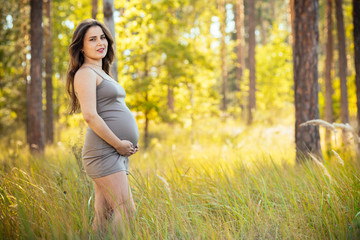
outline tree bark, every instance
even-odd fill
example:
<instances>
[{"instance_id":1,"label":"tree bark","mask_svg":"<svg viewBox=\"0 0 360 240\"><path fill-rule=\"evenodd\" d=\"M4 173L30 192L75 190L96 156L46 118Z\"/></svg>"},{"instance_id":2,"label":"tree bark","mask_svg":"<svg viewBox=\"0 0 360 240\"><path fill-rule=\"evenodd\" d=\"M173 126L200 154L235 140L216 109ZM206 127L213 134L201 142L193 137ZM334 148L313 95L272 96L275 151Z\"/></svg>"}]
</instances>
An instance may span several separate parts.
<instances>
[{"instance_id":1,"label":"tree bark","mask_svg":"<svg viewBox=\"0 0 360 240\"><path fill-rule=\"evenodd\" d=\"M292 44L293 49L294 47L294 18L295 14L294 5L294 0L289 0L288 17L288 22L291 28L291 34L289 34L289 43Z\"/></svg>"},{"instance_id":2,"label":"tree bark","mask_svg":"<svg viewBox=\"0 0 360 240\"><path fill-rule=\"evenodd\" d=\"M43 120L42 99L42 63L43 41L42 16L42 10L43 0L31 0L30 4L31 8L31 28L30 32L31 36L31 65L30 74L31 78L30 87L30 93L29 116L28 120L29 120L30 149L33 153L36 152L42 153L44 150L44 124Z\"/></svg>"},{"instance_id":3,"label":"tree bark","mask_svg":"<svg viewBox=\"0 0 360 240\"><path fill-rule=\"evenodd\" d=\"M45 71L46 93L46 103L45 124L45 139L47 144L52 144L54 140L53 107L53 94L52 71L52 60L53 56L52 45L52 14L51 12L52 0L46 0L44 3L44 8L46 15L46 22L44 31L45 39L45 46L44 50L45 60Z\"/></svg>"},{"instance_id":4,"label":"tree bark","mask_svg":"<svg viewBox=\"0 0 360 240\"><path fill-rule=\"evenodd\" d=\"M241 90L242 75L243 76L242 54L243 30L243 20L242 16L244 9L244 5L243 0L236 0L235 7L235 15L236 35L236 52L237 56L236 63L236 90L239 94Z\"/></svg>"},{"instance_id":5,"label":"tree bark","mask_svg":"<svg viewBox=\"0 0 360 240\"><path fill-rule=\"evenodd\" d=\"M359 137L360 135L360 0L354 0L352 1L353 5L353 21L354 29L353 27L354 35L354 46L355 74L357 93L357 113L358 131Z\"/></svg>"},{"instance_id":6,"label":"tree bark","mask_svg":"<svg viewBox=\"0 0 360 240\"><path fill-rule=\"evenodd\" d=\"M145 110L144 116L145 115L144 133L144 147L145 149L148 147L149 143L149 125L150 121L149 116L149 110L147 107ZM147 79L149 74L148 69L148 55L149 54L145 53L144 58L144 78ZM145 102L148 102L148 91L146 88L145 95Z\"/></svg>"},{"instance_id":7,"label":"tree bark","mask_svg":"<svg viewBox=\"0 0 360 240\"><path fill-rule=\"evenodd\" d=\"M103 8L104 22L107 27L108 27L112 35L114 40L114 44L113 49L114 47L115 56L114 61L111 67L111 74L114 80L118 80L117 60L116 47L116 43L114 17L114 4L113 0L103 0Z\"/></svg>"},{"instance_id":8,"label":"tree bark","mask_svg":"<svg viewBox=\"0 0 360 240\"><path fill-rule=\"evenodd\" d=\"M338 39L339 61L340 88L341 90L341 120L344 124L349 122L348 100L347 85L347 81L346 77L347 73L347 61L346 57L345 36L345 32L343 18L342 4L342 0L335 0L336 6L337 32ZM343 134L345 142L346 144L345 134Z\"/></svg>"},{"instance_id":9,"label":"tree bark","mask_svg":"<svg viewBox=\"0 0 360 240\"><path fill-rule=\"evenodd\" d=\"M275 0L270 0L270 3L271 17L273 23L276 19L275 11L276 13L275 8Z\"/></svg>"},{"instance_id":10,"label":"tree bark","mask_svg":"<svg viewBox=\"0 0 360 240\"><path fill-rule=\"evenodd\" d=\"M96 19L98 10L98 0L92 0L92 18L95 19Z\"/></svg>"},{"instance_id":11,"label":"tree bark","mask_svg":"<svg viewBox=\"0 0 360 240\"><path fill-rule=\"evenodd\" d=\"M332 97L333 91L331 74L333 59L333 39L332 28L333 24L332 17L332 0L327 0L326 3L326 16L327 36L326 49L325 72L325 120L328 122L332 123L333 121ZM327 129L326 130L325 137L325 141L328 146L331 142L331 131Z\"/></svg>"},{"instance_id":12,"label":"tree bark","mask_svg":"<svg viewBox=\"0 0 360 240\"><path fill-rule=\"evenodd\" d=\"M310 153L322 158L319 130L319 126L311 126L299 127L300 124L310 120L319 118L318 101L318 71L317 67L318 61L318 44L319 40L318 19L318 0L294 0L294 7L295 12L294 21L294 71L295 93L295 112L296 116L295 129L296 155L297 164L308 158Z\"/></svg>"},{"instance_id":13,"label":"tree bark","mask_svg":"<svg viewBox=\"0 0 360 240\"><path fill-rule=\"evenodd\" d=\"M226 34L225 30L226 22L226 17L225 2L224 0L220 0L218 1L220 16L220 22L221 40L220 53L221 63L222 83L222 103L221 110L225 112L227 109L227 76L226 55L226 45L225 40Z\"/></svg>"},{"instance_id":14,"label":"tree bark","mask_svg":"<svg viewBox=\"0 0 360 240\"><path fill-rule=\"evenodd\" d=\"M256 105L255 88L256 84L255 67L255 44L256 46L255 39L255 0L248 0L248 11L249 39L249 51L248 49L249 55L248 54L249 62L249 90L248 111L248 124L251 124L253 120L253 112L255 109Z\"/></svg>"},{"instance_id":15,"label":"tree bark","mask_svg":"<svg viewBox=\"0 0 360 240\"><path fill-rule=\"evenodd\" d=\"M258 4L260 5L259 9L260 8L258 12L259 16L258 15L259 20L260 30L260 40L262 45L266 45L266 41L267 37L266 34L266 30L263 15L265 11L264 7L263 9L263 4Z\"/></svg>"},{"instance_id":16,"label":"tree bark","mask_svg":"<svg viewBox=\"0 0 360 240\"><path fill-rule=\"evenodd\" d=\"M174 110L174 94L173 87L171 85L170 79L174 79L171 77L169 77L168 83L168 87L167 100L168 108L173 114Z\"/></svg>"}]
</instances>

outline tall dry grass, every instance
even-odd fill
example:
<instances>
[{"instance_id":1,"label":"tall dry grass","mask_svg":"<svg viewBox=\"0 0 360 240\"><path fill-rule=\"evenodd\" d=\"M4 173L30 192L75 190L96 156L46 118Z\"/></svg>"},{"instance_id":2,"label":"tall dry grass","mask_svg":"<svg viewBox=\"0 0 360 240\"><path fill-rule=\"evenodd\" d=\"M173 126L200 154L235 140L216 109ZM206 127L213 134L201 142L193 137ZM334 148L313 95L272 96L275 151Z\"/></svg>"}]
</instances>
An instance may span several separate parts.
<instances>
[{"instance_id":1,"label":"tall dry grass","mask_svg":"<svg viewBox=\"0 0 360 240\"><path fill-rule=\"evenodd\" d=\"M152 140L148 149L142 149L130 160L130 182L137 209L134 226L125 239L355 239L360 236L360 165L353 152L335 149L338 156L331 154L320 165L312 161L299 166L295 164L294 158L293 129L291 125L264 126L259 124L249 127L230 121L222 122L210 118L201 124L197 124L193 130L193 142L191 143L190 130L179 126L169 127L165 125L152 126ZM93 206L94 201L92 181L83 172L79 159L82 139L80 129L67 129L62 132L59 144L48 148L43 157L31 156L20 141L14 139L1 143L0 164L0 236L5 239L33 238L54 239L97 239L90 229L91 221L94 215ZM110 230L104 238L112 239Z\"/></svg>"}]
</instances>

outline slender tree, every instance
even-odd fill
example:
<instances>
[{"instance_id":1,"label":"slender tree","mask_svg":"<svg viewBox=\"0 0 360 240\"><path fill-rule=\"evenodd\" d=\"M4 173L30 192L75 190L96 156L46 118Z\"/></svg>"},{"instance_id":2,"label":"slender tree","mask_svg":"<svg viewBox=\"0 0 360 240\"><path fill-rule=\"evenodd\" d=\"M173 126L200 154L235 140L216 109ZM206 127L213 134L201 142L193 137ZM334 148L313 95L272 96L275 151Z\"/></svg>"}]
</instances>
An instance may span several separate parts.
<instances>
[{"instance_id":1,"label":"slender tree","mask_svg":"<svg viewBox=\"0 0 360 240\"><path fill-rule=\"evenodd\" d=\"M276 12L275 7L275 0L270 0L270 5L271 17L272 21L275 21L276 17L275 12Z\"/></svg>"},{"instance_id":2,"label":"slender tree","mask_svg":"<svg viewBox=\"0 0 360 240\"><path fill-rule=\"evenodd\" d=\"M289 34L289 43L291 43L293 48L294 48L294 18L295 14L294 5L294 0L289 0L288 15L287 20L288 18L288 23L291 28L291 34Z\"/></svg>"},{"instance_id":3,"label":"slender tree","mask_svg":"<svg viewBox=\"0 0 360 240\"><path fill-rule=\"evenodd\" d=\"M325 72L325 120L329 122L333 122L332 96L333 90L332 83L331 74L333 59L333 39L332 28L333 24L332 17L332 0L327 0L326 3L326 28L327 32L326 37L327 38L326 43L326 49ZM331 134L330 130L326 129L325 140L327 144L330 144L330 140Z\"/></svg>"},{"instance_id":4,"label":"slender tree","mask_svg":"<svg viewBox=\"0 0 360 240\"><path fill-rule=\"evenodd\" d=\"M337 33L338 40L339 62L339 71L340 79L341 101L341 119L342 123L348 123L349 121L348 101L347 84L347 78L346 80L347 72L347 65L345 41L345 32L343 16L342 1L343 0L335 0L336 6ZM345 143L346 141L344 137ZM345 136L345 134L342 135Z\"/></svg>"},{"instance_id":5,"label":"slender tree","mask_svg":"<svg viewBox=\"0 0 360 240\"><path fill-rule=\"evenodd\" d=\"M225 0L219 0L218 3L220 15L220 21L221 41L220 52L221 64L222 84L222 103L221 110L225 112L227 109L227 80L228 76L227 75L226 54L226 45L225 40L226 34L225 30L226 24L226 17Z\"/></svg>"},{"instance_id":6,"label":"slender tree","mask_svg":"<svg viewBox=\"0 0 360 240\"><path fill-rule=\"evenodd\" d=\"M256 84L255 73L255 44L256 46L255 39L255 0L248 0L248 14L249 36L249 47L248 51L249 65L249 90L248 111L248 124L251 124L253 120L253 112L255 109L256 105L255 88Z\"/></svg>"},{"instance_id":7,"label":"slender tree","mask_svg":"<svg viewBox=\"0 0 360 240\"><path fill-rule=\"evenodd\" d=\"M144 138L143 142L144 144L144 148L147 148L149 144L149 122L150 124L149 114L151 109L147 108L145 108L144 115L145 120L144 129ZM144 78L146 81L149 76L148 65L148 53L144 53ZM148 90L146 89L147 90L143 93L145 94L144 99L146 103L148 102L149 98Z\"/></svg>"},{"instance_id":8,"label":"slender tree","mask_svg":"<svg viewBox=\"0 0 360 240\"><path fill-rule=\"evenodd\" d=\"M243 20L244 4L243 0L236 0L235 7L235 15L236 35L236 53L237 57L236 62L236 88L237 92L240 92L241 88L240 87L242 79L243 73L243 69L242 60L243 56L242 52L243 34Z\"/></svg>"},{"instance_id":9,"label":"slender tree","mask_svg":"<svg viewBox=\"0 0 360 240\"><path fill-rule=\"evenodd\" d=\"M31 65L30 74L31 78L30 87L30 96L28 97L29 103L28 115L29 127L29 141L30 148L32 152L43 152L44 148L44 124L43 120L42 99L42 62L43 40L42 17L42 10L43 0L31 0L30 4L31 8L31 12L30 16L31 22L31 28L30 32L31 38Z\"/></svg>"},{"instance_id":10,"label":"slender tree","mask_svg":"<svg viewBox=\"0 0 360 240\"><path fill-rule=\"evenodd\" d=\"M92 18L95 19L96 19L98 10L98 0L92 0Z\"/></svg>"},{"instance_id":11,"label":"slender tree","mask_svg":"<svg viewBox=\"0 0 360 240\"><path fill-rule=\"evenodd\" d=\"M357 100L357 113L358 131L360 135L360 0L354 0L352 1L353 9L353 21L354 29L353 27L354 39L354 47L355 67L356 76Z\"/></svg>"},{"instance_id":12,"label":"slender tree","mask_svg":"<svg viewBox=\"0 0 360 240\"><path fill-rule=\"evenodd\" d=\"M165 63L167 71L168 76L167 81L167 102L168 110L173 114L175 110L174 105L175 104L174 91L176 74L176 70L174 67L176 64L177 59L176 59L172 56L168 56ZM176 42L175 26L174 26L172 17L174 16L176 11L171 4L167 7L167 10L169 14L167 17L169 25L166 34L167 39L173 43ZM175 45L172 46L175 47Z\"/></svg>"},{"instance_id":13,"label":"slender tree","mask_svg":"<svg viewBox=\"0 0 360 240\"><path fill-rule=\"evenodd\" d=\"M294 0L294 50L293 48L294 63L295 101L295 112L296 116L295 129L296 155L296 159L298 163L302 162L308 156L309 152L317 156L321 157L319 126L310 126L300 127L300 124L313 119L318 119L319 115L318 104L318 71L317 67L318 61L318 43L319 39L318 20L318 10L319 6L317 0Z\"/></svg>"},{"instance_id":14,"label":"slender tree","mask_svg":"<svg viewBox=\"0 0 360 240\"><path fill-rule=\"evenodd\" d=\"M258 5L255 9L257 9L258 21L260 29L260 41L262 45L266 45L267 36L266 27L266 19L265 17L267 13L266 12L266 5L269 3L265 2L258 2L257 1Z\"/></svg>"},{"instance_id":15,"label":"slender tree","mask_svg":"<svg viewBox=\"0 0 360 240\"><path fill-rule=\"evenodd\" d=\"M105 24L109 29L114 39L114 50L116 54L116 37L115 33L114 14L114 1L112 0L103 0L103 6L104 22ZM115 54L115 58L113 63L111 67L111 71L110 71L113 78L114 79L117 81L118 79L117 60L117 58Z\"/></svg>"},{"instance_id":16,"label":"slender tree","mask_svg":"<svg viewBox=\"0 0 360 240\"><path fill-rule=\"evenodd\" d=\"M45 123L45 139L47 144L52 144L54 140L53 107L53 94L52 71L53 54L52 47L52 11L51 13L52 5L52 0L44 0L44 9L46 18L46 22L44 25L44 38L45 42L44 47L45 67L45 71L46 93L46 102Z\"/></svg>"}]
</instances>

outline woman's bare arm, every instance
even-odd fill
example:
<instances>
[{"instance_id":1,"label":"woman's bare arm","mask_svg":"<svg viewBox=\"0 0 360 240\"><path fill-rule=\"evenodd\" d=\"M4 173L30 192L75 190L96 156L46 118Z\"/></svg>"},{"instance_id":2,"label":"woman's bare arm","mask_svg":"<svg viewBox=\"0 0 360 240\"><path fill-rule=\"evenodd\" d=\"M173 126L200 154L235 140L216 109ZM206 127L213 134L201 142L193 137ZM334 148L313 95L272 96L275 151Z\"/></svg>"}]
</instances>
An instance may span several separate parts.
<instances>
[{"instance_id":1,"label":"woman's bare arm","mask_svg":"<svg viewBox=\"0 0 360 240\"><path fill-rule=\"evenodd\" d=\"M100 137L105 141L112 146L122 155L130 155L134 153L134 147L132 143L126 140L120 140L111 130L107 125L103 119L99 116L96 110L96 74L89 69L85 68L83 69L79 69L75 75L74 84L76 95L80 103L81 110L83 115L84 119L92 130Z\"/></svg>"}]
</instances>

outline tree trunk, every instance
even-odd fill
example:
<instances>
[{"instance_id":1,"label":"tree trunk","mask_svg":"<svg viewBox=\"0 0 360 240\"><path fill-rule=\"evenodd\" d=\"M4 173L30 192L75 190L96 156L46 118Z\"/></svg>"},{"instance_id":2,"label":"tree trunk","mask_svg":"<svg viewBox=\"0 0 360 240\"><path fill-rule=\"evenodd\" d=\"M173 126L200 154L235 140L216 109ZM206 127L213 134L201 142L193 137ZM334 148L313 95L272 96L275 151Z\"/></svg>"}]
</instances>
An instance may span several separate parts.
<instances>
[{"instance_id":1,"label":"tree trunk","mask_svg":"<svg viewBox=\"0 0 360 240\"><path fill-rule=\"evenodd\" d=\"M242 14L244 10L244 5L243 0L236 0L235 9L235 15L236 35L236 52L237 56L236 63L236 90L240 95L241 88L240 88L242 80L243 72L242 60L242 56L243 28L243 23Z\"/></svg>"},{"instance_id":2,"label":"tree trunk","mask_svg":"<svg viewBox=\"0 0 360 240\"><path fill-rule=\"evenodd\" d=\"M95 19L96 19L97 15L98 7L98 0L92 0L92 18Z\"/></svg>"},{"instance_id":3,"label":"tree trunk","mask_svg":"<svg viewBox=\"0 0 360 240\"><path fill-rule=\"evenodd\" d=\"M327 0L326 3L326 15L327 35L326 50L325 73L325 120L328 122L332 123L333 121L332 97L333 90L332 85L331 73L333 60L333 41L332 28L333 24L332 17L332 0ZM331 140L331 131L327 129L326 130L325 138L326 144L330 146Z\"/></svg>"},{"instance_id":4,"label":"tree trunk","mask_svg":"<svg viewBox=\"0 0 360 240\"><path fill-rule=\"evenodd\" d=\"M270 0L270 5L271 15L272 23L276 20L276 16L275 13L276 12L275 9L275 0Z\"/></svg>"},{"instance_id":5,"label":"tree trunk","mask_svg":"<svg viewBox=\"0 0 360 240\"><path fill-rule=\"evenodd\" d=\"M30 123L29 117L30 115L29 110L30 112L30 98L31 100L30 91L30 82L28 78L30 70L30 61L27 57L27 54L31 53L30 52L30 51L24 51L24 53L22 57L24 63L23 68L23 77L25 81L26 106L26 143L30 145L30 127L29 123ZM23 21L21 24L22 44L22 48L25 49L31 44L30 41L30 34L28 21ZM28 2L26 1L21 1L20 8L20 12L24 17L27 13L28 9Z\"/></svg>"},{"instance_id":6,"label":"tree trunk","mask_svg":"<svg viewBox=\"0 0 360 240\"><path fill-rule=\"evenodd\" d=\"M54 140L54 135L53 112L53 95L52 72L52 60L53 56L52 49L52 18L51 20L52 15L51 10L52 4L52 0L46 0L44 3L44 8L46 15L46 24L44 24L45 46L44 50L45 60L45 66L46 98L46 102L45 125L45 139L47 144L52 144Z\"/></svg>"},{"instance_id":7,"label":"tree trunk","mask_svg":"<svg viewBox=\"0 0 360 240\"><path fill-rule=\"evenodd\" d=\"M288 24L290 25L291 29L291 34L289 34L289 43L292 44L292 48L294 49L294 18L295 14L294 5L294 0L289 0L288 17Z\"/></svg>"},{"instance_id":8,"label":"tree trunk","mask_svg":"<svg viewBox=\"0 0 360 240\"><path fill-rule=\"evenodd\" d=\"M360 135L360 0L354 0L352 1L353 5L353 21L354 29L353 27L354 35L354 48L355 68L355 72L356 76L355 77L356 81L357 95L357 113L358 131L359 137Z\"/></svg>"},{"instance_id":9,"label":"tree trunk","mask_svg":"<svg viewBox=\"0 0 360 240\"><path fill-rule=\"evenodd\" d=\"M339 61L340 88L341 90L341 120L344 124L349 122L348 102L347 85L347 81L346 77L347 73L347 61L346 57L345 38L345 34L343 18L342 4L342 0L335 0L336 6L337 32L338 39ZM345 144L346 142L346 136L344 136Z\"/></svg>"},{"instance_id":10,"label":"tree trunk","mask_svg":"<svg viewBox=\"0 0 360 240\"><path fill-rule=\"evenodd\" d=\"M294 61L295 102L295 111L296 117L295 130L296 156L297 164L308 158L310 153L322 158L319 130L319 126L311 126L299 127L300 124L310 120L319 118L318 101L318 71L317 67L318 61L318 44L319 40L318 19L318 0L295 0L294 11L295 9L294 24L294 47L293 51Z\"/></svg>"},{"instance_id":11,"label":"tree trunk","mask_svg":"<svg viewBox=\"0 0 360 240\"><path fill-rule=\"evenodd\" d=\"M248 124L251 124L253 120L253 112L255 109L256 105L255 88L256 84L255 73L255 41L255 0L248 0L248 12L249 38L249 57L248 55L249 61L249 90L248 111Z\"/></svg>"},{"instance_id":12,"label":"tree trunk","mask_svg":"<svg viewBox=\"0 0 360 240\"><path fill-rule=\"evenodd\" d=\"M42 17L42 10L43 0L31 0L30 4L31 8L31 31L30 29L31 37L31 66L30 73L31 77L30 88L30 108L28 112L29 116L28 121L29 119L30 150L33 152L37 152L42 153L44 150L44 124L43 120L42 99L42 62L43 40Z\"/></svg>"},{"instance_id":13,"label":"tree trunk","mask_svg":"<svg viewBox=\"0 0 360 240\"><path fill-rule=\"evenodd\" d=\"M170 79L172 79L172 77L169 77L168 85L168 89L167 100L168 108L173 114L174 110L174 96L173 87L171 85Z\"/></svg>"},{"instance_id":14,"label":"tree trunk","mask_svg":"<svg viewBox=\"0 0 360 240\"><path fill-rule=\"evenodd\" d=\"M264 22L263 15L265 11L265 9L263 9L263 4L258 4L260 5L259 8L260 8L258 12L259 14L258 18L259 16L260 33L260 40L262 45L266 45L266 40L267 36L266 35L266 31Z\"/></svg>"},{"instance_id":15,"label":"tree trunk","mask_svg":"<svg viewBox=\"0 0 360 240\"><path fill-rule=\"evenodd\" d=\"M144 115L145 115L144 135L144 147L145 149L148 147L149 141L149 124L150 120L148 114L149 116L149 109L146 107ZM144 79L147 79L149 74L148 69L148 55L149 54L145 53L144 58ZM145 95L145 102L148 102L148 91L146 88Z\"/></svg>"},{"instance_id":16,"label":"tree trunk","mask_svg":"<svg viewBox=\"0 0 360 240\"><path fill-rule=\"evenodd\" d=\"M115 58L113 63L111 67L111 74L114 80L118 80L117 60L116 47L116 43L114 19L114 4L113 0L103 0L103 8L104 22L105 24L109 29L113 37L114 41L114 46Z\"/></svg>"},{"instance_id":17,"label":"tree trunk","mask_svg":"<svg viewBox=\"0 0 360 240\"><path fill-rule=\"evenodd\" d=\"M220 55L221 60L221 64L222 82L222 103L221 110L225 112L227 109L227 76L226 55L226 45L225 40L226 34L225 30L226 22L226 18L225 1L223 0L219 0L218 3L220 15L220 22L221 40L220 52L221 56Z\"/></svg>"}]
</instances>

